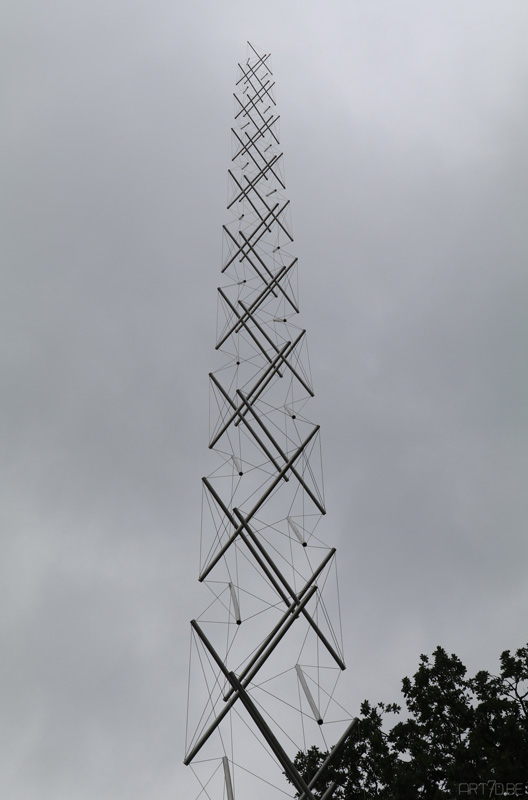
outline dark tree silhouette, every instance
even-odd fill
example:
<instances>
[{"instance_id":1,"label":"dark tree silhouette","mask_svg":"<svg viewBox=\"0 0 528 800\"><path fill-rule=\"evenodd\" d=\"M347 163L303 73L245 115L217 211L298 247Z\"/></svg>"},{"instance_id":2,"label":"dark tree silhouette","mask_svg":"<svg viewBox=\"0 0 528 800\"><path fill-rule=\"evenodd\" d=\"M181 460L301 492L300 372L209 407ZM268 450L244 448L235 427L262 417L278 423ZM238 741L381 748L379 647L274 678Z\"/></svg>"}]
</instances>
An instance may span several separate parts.
<instances>
[{"instance_id":1,"label":"dark tree silhouette","mask_svg":"<svg viewBox=\"0 0 528 800\"><path fill-rule=\"evenodd\" d=\"M356 731L314 791L314 796L320 798L330 783L337 780L339 787L332 796L337 800L357 800L365 798L382 798L386 800L447 800L467 796L528 796L528 644L513 655L505 650L500 657L500 672L497 676L481 670L472 678L466 678L467 669L456 655L449 656L441 646L437 647L431 658L421 655L419 667L412 680L404 677L402 687L407 717L386 731L382 725L387 714L399 714L402 708L396 703L371 705L366 699L361 706L361 717ZM327 754L313 747L296 755L295 764L307 782L313 776Z\"/></svg>"}]
</instances>

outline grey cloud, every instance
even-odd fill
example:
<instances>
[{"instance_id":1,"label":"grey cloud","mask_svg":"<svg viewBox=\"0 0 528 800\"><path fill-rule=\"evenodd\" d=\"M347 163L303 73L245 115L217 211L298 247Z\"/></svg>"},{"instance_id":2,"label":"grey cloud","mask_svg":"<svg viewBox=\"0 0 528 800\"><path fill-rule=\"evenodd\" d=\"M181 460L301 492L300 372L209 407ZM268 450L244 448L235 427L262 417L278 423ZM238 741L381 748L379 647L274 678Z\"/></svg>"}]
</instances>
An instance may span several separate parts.
<instances>
[{"instance_id":1,"label":"grey cloud","mask_svg":"<svg viewBox=\"0 0 528 800\"><path fill-rule=\"evenodd\" d=\"M528 62L522 37L527 9L521 2L499 7L481 1L450 9L407 2L395 28L392 7L333 2L330 14L313 2L252 9L246 4L151 4L14 6L4 9L7 114L2 147L2 216L1 565L2 695L2 794L14 800L196 796L199 787L182 765L189 619L207 602L195 578L198 560L201 475L207 471L207 373L212 367L218 278L235 69L249 37L273 52L300 283L302 322L308 331L316 398L305 411L322 426L328 516L319 534L339 546L350 708L364 698L396 700L400 677L416 669L418 655L440 643L458 653L470 668L494 668L501 649L522 646L526 632L526 365L526 89Z\"/></svg>"}]
</instances>

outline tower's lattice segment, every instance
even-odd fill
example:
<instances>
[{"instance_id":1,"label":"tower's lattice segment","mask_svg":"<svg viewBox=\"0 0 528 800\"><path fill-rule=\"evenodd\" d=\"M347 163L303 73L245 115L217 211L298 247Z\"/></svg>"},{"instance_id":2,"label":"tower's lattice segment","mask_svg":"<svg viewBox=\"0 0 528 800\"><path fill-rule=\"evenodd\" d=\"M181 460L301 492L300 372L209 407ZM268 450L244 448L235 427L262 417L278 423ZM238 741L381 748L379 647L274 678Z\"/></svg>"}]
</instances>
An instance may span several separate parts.
<instances>
[{"instance_id":1,"label":"tower's lattice segment","mask_svg":"<svg viewBox=\"0 0 528 800\"><path fill-rule=\"evenodd\" d=\"M223 226L222 285L218 288L217 349L222 355L222 364L210 376L210 448L216 455L216 467L204 480L199 580L207 586L211 598L201 617L192 621L189 706L185 763L193 765L202 787L199 797L244 797L252 781L263 786L262 797L291 795L281 773L286 774L299 796L312 800L312 793L291 762L294 754L317 740L327 750L351 719L336 699L335 686L344 667L334 550L320 539L318 525L325 512L319 430L305 415L305 407L313 392L304 330L298 326L297 259L291 249L293 238L285 181L270 56L248 45L248 60L239 67L234 97L235 120L227 206L232 219Z\"/></svg>"}]
</instances>

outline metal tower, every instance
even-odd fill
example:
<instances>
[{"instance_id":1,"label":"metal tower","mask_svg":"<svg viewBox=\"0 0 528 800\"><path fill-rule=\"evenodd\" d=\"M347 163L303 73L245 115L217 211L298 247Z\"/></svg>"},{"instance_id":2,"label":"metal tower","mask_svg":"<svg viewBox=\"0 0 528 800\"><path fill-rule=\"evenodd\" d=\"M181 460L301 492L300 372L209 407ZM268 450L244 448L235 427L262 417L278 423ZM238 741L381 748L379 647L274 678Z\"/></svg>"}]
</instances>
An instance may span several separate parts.
<instances>
[{"instance_id":1,"label":"metal tower","mask_svg":"<svg viewBox=\"0 0 528 800\"><path fill-rule=\"evenodd\" d=\"M210 376L210 448L216 453L216 468L204 479L199 579L210 591L210 601L200 618L192 621L186 764L192 766L202 786L199 797L255 798L292 796L292 788L304 800L313 800L314 777L307 785L291 761L296 752L315 743L327 750L339 738L330 758L336 754L356 723L336 700L336 684L344 667L334 550L319 539L318 526L325 512L318 427L304 415L305 405L313 394L304 329L297 327L297 259L290 250L293 241L285 183L270 57L248 43L248 59L239 67L235 94L235 124L232 129L233 154L227 207L233 218L223 228L222 286L218 288L217 343L223 362ZM323 796L329 800L336 786L330 786Z\"/></svg>"}]
</instances>

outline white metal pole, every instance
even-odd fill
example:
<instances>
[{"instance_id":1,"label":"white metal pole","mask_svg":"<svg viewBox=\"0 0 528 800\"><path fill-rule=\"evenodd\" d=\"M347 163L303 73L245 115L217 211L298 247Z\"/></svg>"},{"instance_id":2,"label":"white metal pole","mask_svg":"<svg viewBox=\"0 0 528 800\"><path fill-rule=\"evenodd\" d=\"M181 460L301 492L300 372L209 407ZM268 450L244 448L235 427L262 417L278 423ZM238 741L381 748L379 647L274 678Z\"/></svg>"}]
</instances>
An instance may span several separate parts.
<instances>
[{"instance_id":1,"label":"white metal pole","mask_svg":"<svg viewBox=\"0 0 528 800\"><path fill-rule=\"evenodd\" d=\"M234 800L234 796L232 783L229 765L229 761L227 757L223 756L222 758L225 780L227 795L228 800Z\"/></svg>"},{"instance_id":2,"label":"white metal pole","mask_svg":"<svg viewBox=\"0 0 528 800\"><path fill-rule=\"evenodd\" d=\"M323 720L308 686L306 679L302 671L301 667L297 664L295 668L296 669L297 675L305 694L308 702L311 708L315 718L319 725L323 724Z\"/></svg>"}]
</instances>

